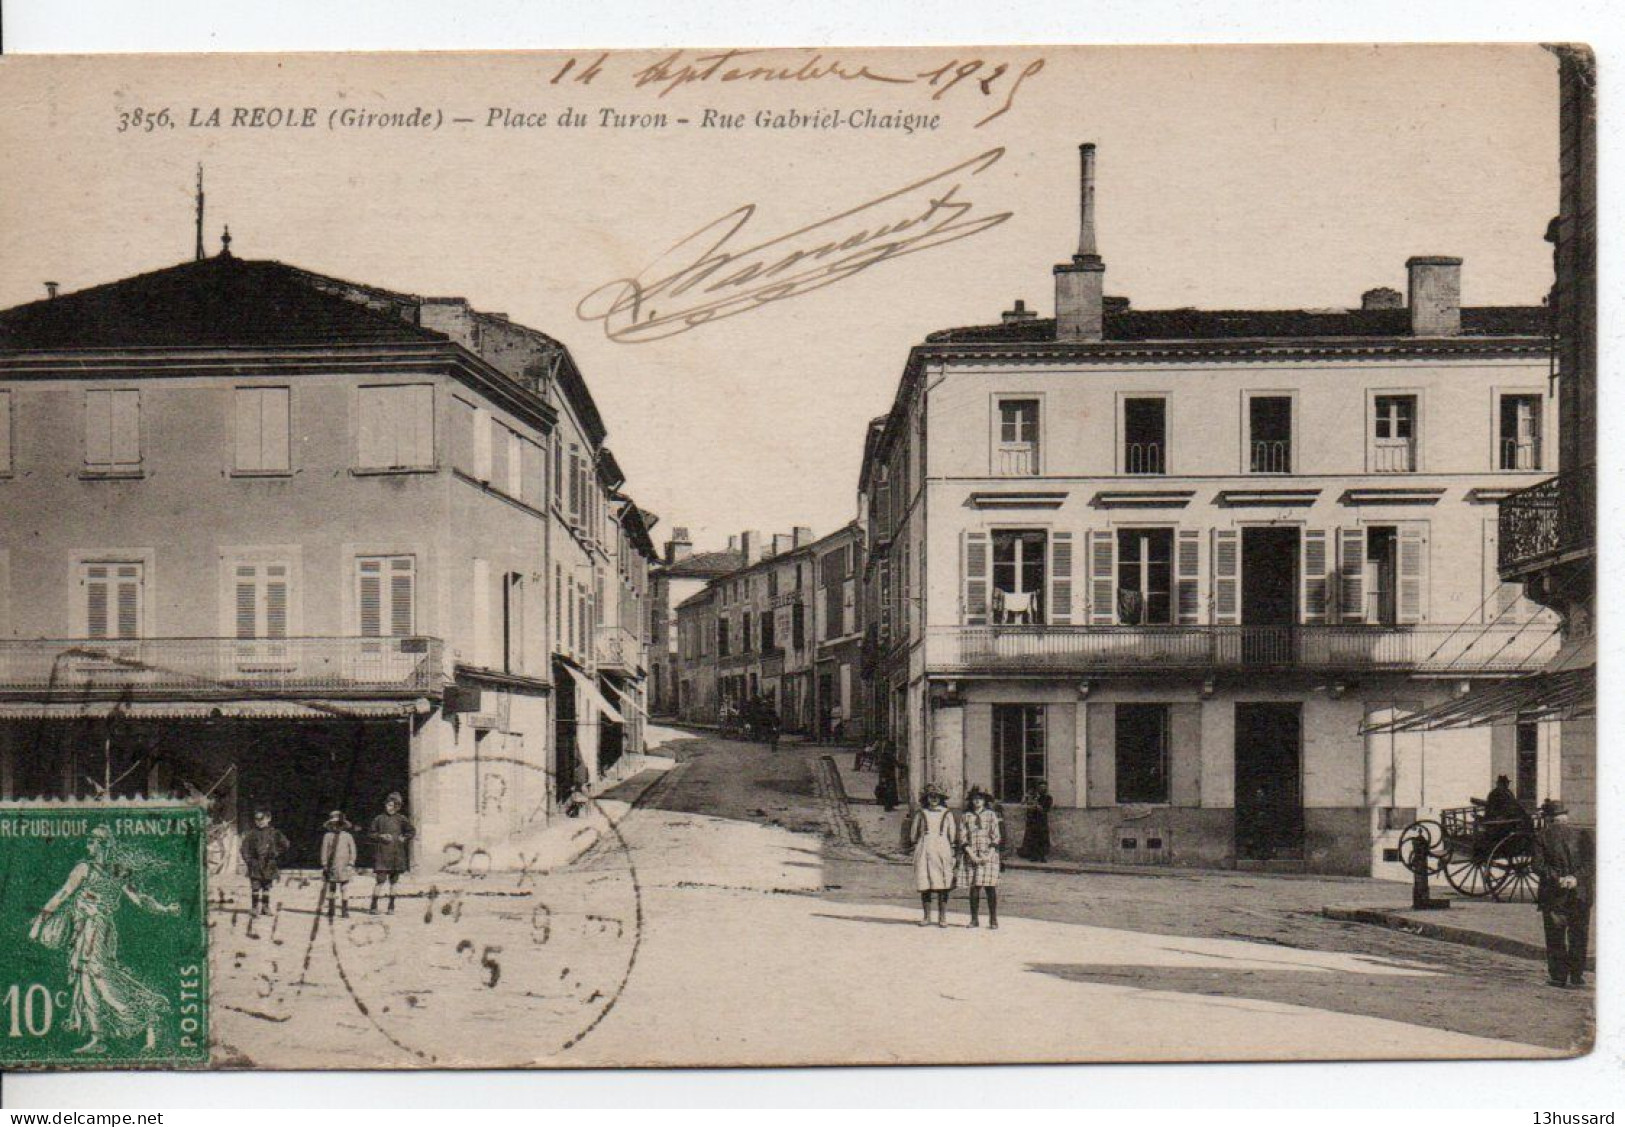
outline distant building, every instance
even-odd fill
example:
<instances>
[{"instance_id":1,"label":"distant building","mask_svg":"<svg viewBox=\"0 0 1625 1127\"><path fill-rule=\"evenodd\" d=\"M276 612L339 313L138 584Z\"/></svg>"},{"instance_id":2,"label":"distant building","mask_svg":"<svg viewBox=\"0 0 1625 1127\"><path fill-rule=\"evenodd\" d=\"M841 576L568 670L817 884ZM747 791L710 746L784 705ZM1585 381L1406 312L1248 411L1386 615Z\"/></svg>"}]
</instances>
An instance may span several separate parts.
<instances>
[{"instance_id":1,"label":"distant building","mask_svg":"<svg viewBox=\"0 0 1625 1127\"><path fill-rule=\"evenodd\" d=\"M859 595L863 571L863 535L856 521L808 545L817 586L812 601L816 647L811 732L822 740L859 742L865 737L867 709L862 677L863 608Z\"/></svg>"},{"instance_id":2,"label":"distant building","mask_svg":"<svg viewBox=\"0 0 1625 1127\"><path fill-rule=\"evenodd\" d=\"M1537 670L1557 651L1556 620L1497 574L1497 502L1553 465L1547 310L1540 307L1463 307L1461 260L1427 255L1407 262L1408 301L1399 307L1380 289L1345 311L1139 311L1103 293L1104 263L1094 240L1093 146L1084 146L1079 251L1054 269L1057 317L1038 320L1019 303L996 324L937 332L911 350L889 415L869 432L861 478L874 617L868 646L878 725L897 743L913 789L934 780L957 797L974 784L1016 803L1042 781L1054 797L1057 850L1078 859L1398 874L1397 833L1422 812L1467 804L1530 743L1542 790L1549 792L1559 737L1552 726L1506 724L1485 731L1423 736L1362 733L1369 725L1447 701L1471 686Z\"/></svg>"},{"instance_id":3,"label":"distant building","mask_svg":"<svg viewBox=\"0 0 1625 1127\"><path fill-rule=\"evenodd\" d=\"M660 563L652 572L651 679L651 712L661 716L686 716L693 710L684 706L681 687L677 607L713 579L738 569L744 560L737 547L737 537L732 537L726 550L695 553L687 528L676 527L666 542Z\"/></svg>"}]
</instances>

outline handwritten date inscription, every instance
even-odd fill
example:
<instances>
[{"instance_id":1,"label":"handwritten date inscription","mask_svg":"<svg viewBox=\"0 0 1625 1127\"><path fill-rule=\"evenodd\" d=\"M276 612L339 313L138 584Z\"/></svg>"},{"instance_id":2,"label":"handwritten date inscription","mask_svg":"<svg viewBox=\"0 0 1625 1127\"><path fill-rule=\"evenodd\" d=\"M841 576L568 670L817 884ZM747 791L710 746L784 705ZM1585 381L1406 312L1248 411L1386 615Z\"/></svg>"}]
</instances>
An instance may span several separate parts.
<instances>
[{"instance_id":1,"label":"handwritten date inscription","mask_svg":"<svg viewBox=\"0 0 1625 1127\"><path fill-rule=\"evenodd\" d=\"M678 241L636 276L614 280L594 289L578 303L577 314L583 321L601 321L607 338L622 343L640 343L664 338L832 285L884 262L974 236L1008 221L1013 212L984 212L968 195L967 184L1002 160L1005 149L995 148L869 201L772 238L742 247L757 210L757 204L742 205Z\"/></svg>"}]
</instances>

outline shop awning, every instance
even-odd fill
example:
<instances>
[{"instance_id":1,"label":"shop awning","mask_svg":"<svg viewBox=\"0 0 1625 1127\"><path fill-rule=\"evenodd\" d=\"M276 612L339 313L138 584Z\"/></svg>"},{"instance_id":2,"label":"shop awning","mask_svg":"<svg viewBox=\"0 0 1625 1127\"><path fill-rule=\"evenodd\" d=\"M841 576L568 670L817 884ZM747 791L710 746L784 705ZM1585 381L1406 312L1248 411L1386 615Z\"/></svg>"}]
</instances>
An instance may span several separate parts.
<instances>
[{"instance_id":1,"label":"shop awning","mask_svg":"<svg viewBox=\"0 0 1625 1127\"><path fill-rule=\"evenodd\" d=\"M1362 728L1363 734L1445 730L1516 722L1575 719L1595 715L1595 669L1594 665L1578 668L1544 671L1475 689L1463 696L1419 712L1395 715L1391 718Z\"/></svg>"},{"instance_id":2,"label":"shop awning","mask_svg":"<svg viewBox=\"0 0 1625 1127\"><path fill-rule=\"evenodd\" d=\"M572 666L566 666L570 673L594 708L609 719L619 723L624 723L624 717L599 690L593 680Z\"/></svg>"},{"instance_id":3,"label":"shop awning","mask_svg":"<svg viewBox=\"0 0 1625 1127\"><path fill-rule=\"evenodd\" d=\"M610 686L621 700L628 706L647 719L648 715L647 710L632 696L617 684L611 681Z\"/></svg>"},{"instance_id":4,"label":"shop awning","mask_svg":"<svg viewBox=\"0 0 1625 1127\"><path fill-rule=\"evenodd\" d=\"M0 702L0 719L55 720L68 721L105 719L116 711L121 718L137 720L289 719L297 720L348 719L372 720L405 718L414 714L417 705L410 701L282 700L146 702L114 701Z\"/></svg>"}]
</instances>

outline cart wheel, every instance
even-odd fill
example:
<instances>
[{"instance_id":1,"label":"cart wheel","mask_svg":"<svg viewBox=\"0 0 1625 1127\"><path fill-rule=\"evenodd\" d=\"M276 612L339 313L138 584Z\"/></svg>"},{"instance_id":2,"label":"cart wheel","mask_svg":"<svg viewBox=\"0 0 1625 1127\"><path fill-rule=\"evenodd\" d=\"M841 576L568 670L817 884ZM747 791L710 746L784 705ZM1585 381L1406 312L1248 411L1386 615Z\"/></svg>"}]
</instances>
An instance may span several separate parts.
<instances>
[{"instance_id":1,"label":"cart wheel","mask_svg":"<svg viewBox=\"0 0 1625 1127\"><path fill-rule=\"evenodd\" d=\"M1427 875L1436 875L1441 871L1447 851L1444 846L1442 826L1436 821L1425 820L1412 823L1401 833L1397 851L1400 862L1410 871L1415 872L1413 858L1419 850L1427 856Z\"/></svg>"},{"instance_id":2,"label":"cart wheel","mask_svg":"<svg viewBox=\"0 0 1625 1127\"><path fill-rule=\"evenodd\" d=\"M1454 850L1443 859L1443 871L1447 881L1459 893L1468 897L1484 897L1492 892L1488 858L1475 855L1475 851Z\"/></svg>"},{"instance_id":3,"label":"cart wheel","mask_svg":"<svg viewBox=\"0 0 1625 1127\"><path fill-rule=\"evenodd\" d=\"M1520 830L1508 834L1496 844L1489 861L1489 874L1492 898L1502 902L1534 902L1538 881L1535 862L1536 843L1532 833Z\"/></svg>"}]
</instances>

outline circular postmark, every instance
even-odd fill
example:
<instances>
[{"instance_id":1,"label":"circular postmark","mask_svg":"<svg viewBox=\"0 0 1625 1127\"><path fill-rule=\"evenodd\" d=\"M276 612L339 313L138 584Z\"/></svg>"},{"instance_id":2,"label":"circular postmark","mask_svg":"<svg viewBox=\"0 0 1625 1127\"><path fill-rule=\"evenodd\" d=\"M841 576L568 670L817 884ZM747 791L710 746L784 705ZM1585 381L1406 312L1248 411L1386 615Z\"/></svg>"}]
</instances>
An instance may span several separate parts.
<instances>
[{"instance_id":1,"label":"circular postmark","mask_svg":"<svg viewBox=\"0 0 1625 1127\"><path fill-rule=\"evenodd\" d=\"M355 877L339 891L312 872L286 878L271 915L252 916L245 903L216 903L216 1008L230 1032L221 1040L259 1067L519 1067L569 1063L564 1057L612 1013L632 977L644 931L644 901L632 855L617 821L630 807L590 801L578 818L550 811L545 798L514 808L517 795L545 793L546 774L527 760L482 755L477 763L459 757L435 761L415 774L487 772L472 778L480 816L473 841L433 817L418 828L412 868L391 885L374 877L366 824L354 832L360 853Z\"/></svg>"}]
</instances>

